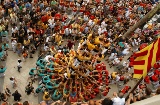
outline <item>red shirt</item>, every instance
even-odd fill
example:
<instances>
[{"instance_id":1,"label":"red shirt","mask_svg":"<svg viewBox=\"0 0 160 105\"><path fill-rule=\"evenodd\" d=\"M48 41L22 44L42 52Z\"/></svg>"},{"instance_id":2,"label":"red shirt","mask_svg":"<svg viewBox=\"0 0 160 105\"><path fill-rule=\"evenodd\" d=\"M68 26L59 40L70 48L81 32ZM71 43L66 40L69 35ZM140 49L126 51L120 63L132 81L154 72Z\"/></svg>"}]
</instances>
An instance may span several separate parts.
<instances>
[{"instance_id":1,"label":"red shirt","mask_svg":"<svg viewBox=\"0 0 160 105\"><path fill-rule=\"evenodd\" d=\"M151 77L154 82L157 82L158 80L158 76L156 75L154 75Z\"/></svg>"},{"instance_id":2,"label":"red shirt","mask_svg":"<svg viewBox=\"0 0 160 105\"><path fill-rule=\"evenodd\" d=\"M157 68L154 72L155 75L159 75L159 70Z\"/></svg>"},{"instance_id":3,"label":"red shirt","mask_svg":"<svg viewBox=\"0 0 160 105\"><path fill-rule=\"evenodd\" d=\"M120 81L123 81L124 80L124 76L120 76Z\"/></svg>"},{"instance_id":4,"label":"red shirt","mask_svg":"<svg viewBox=\"0 0 160 105\"><path fill-rule=\"evenodd\" d=\"M114 0L115 4L116 3L120 0Z\"/></svg>"},{"instance_id":5,"label":"red shirt","mask_svg":"<svg viewBox=\"0 0 160 105\"><path fill-rule=\"evenodd\" d=\"M38 29L36 29L35 33L38 35L40 35L40 30Z\"/></svg>"},{"instance_id":6,"label":"red shirt","mask_svg":"<svg viewBox=\"0 0 160 105\"><path fill-rule=\"evenodd\" d=\"M102 96L105 96L109 93L106 91L105 90L102 94L104 95Z\"/></svg>"},{"instance_id":7,"label":"red shirt","mask_svg":"<svg viewBox=\"0 0 160 105\"><path fill-rule=\"evenodd\" d=\"M112 11L113 11L113 6L114 5L110 6L109 10Z\"/></svg>"},{"instance_id":8,"label":"red shirt","mask_svg":"<svg viewBox=\"0 0 160 105\"><path fill-rule=\"evenodd\" d=\"M91 99L95 98L95 95L94 94L90 94L91 98Z\"/></svg>"},{"instance_id":9,"label":"red shirt","mask_svg":"<svg viewBox=\"0 0 160 105\"><path fill-rule=\"evenodd\" d=\"M143 7L146 7L146 4L141 2L139 5Z\"/></svg>"},{"instance_id":10,"label":"red shirt","mask_svg":"<svg viewBox=\"0 0 160 105\"><path fill-rule=\"evenodd\" d=\"M97 3L100 3L102 1L100 0L96 0Z\"/></svg>"},{"instance_id":11,"label":"red shirt","mask_svg":"<svg viewBox=\"0 0 160 105\"><path fill-rule=\"evenodd\" d=\"M102 79L100 79L99 78L98 83L102 83Z\"/></svg>"},{"instance_id":12,"label":"red shirt","mask_svg":"<svg viewBox=\"0 0 160 105\"><path fill-rule=\"evenodd\" d=\"M68 28L68 26L63 26L63 30L64 29Z\"/></svg>"},{"instance_id":13,"label":"red shirt","mask_svg":"<svg viewBox=\"0 0 160 105\"><path fill-rule=\"evenodd\" d=\"M124 95L129 89L129 86L125 86L121 91Z\"/></svg>"},{"instance_id":14,"label":"red shirt","mask_svg":"<svg viewBox=\"0 0 160 105\"><path fill-rule=\"evenodd\" d=\"M144 80L148 85L150 82L150 77L148 76L146 76Z\"/></svg>"},{"instance_id":15,"label":"red shirt","mask_svg":"<svg viewBox=\"0 0 160 105\"><path fill-rule=\"evenodd\" d=\"M61 18L61 14L60 13L56 13L58 14L55 14L54 18L55 16L55 19L60 19Z\"/></svg>"},{"instance_id":16,"label":"red shirt","mask_svg":"<svg viewBox=\"0 0 160 105\"><path fill-rule=\"evenodd\" d=\"M95 18L94 14L93 16L92 14L90 17L91 20L94 20Z\"/></svg>"},{"instance_id":17,"label":"red shirt","mask_svg":"<svg viewBox=\"0 0 160 105\"><path fill-rule=\"evenodd\" d=\"M90 13L91 12L87 11L86 10L85 15L90 15Z\"/></svg>"},{"instance_id":18,"label":"red shirt","mask_svg":"<svg viewBox=\"0 0 160 105\"><path fill-rule=\"evenodd\" d=\"M105 71L106 76L110 75L109 74L108 70L105 70Z\"/></svg>"},{"instance_id":19,"label":"red shirt","mask_svg":"<svg viewBox=\"0 0 160 105\"><path fill-rule=\"evenodd\" d=\"M67 18L67 16L63 16L62 21L64 22Z\"/></svg>"},{"instance_id":20,"label":"red shirt","mask_svg":"<svg viewBox=\"0 0 160 105\"><path fill-rule=\"evenodd\" d=\"M80 8L80 12L84 12L85 11L85 7L84 6Z\"/></svg>"},{"instance_id":21,"label":"red shirt","mask_svg":"<svg viewBox=\"0 0 160 105\"><path fill-rule=\"evenodd\" d=\"M106 70L106 66L104 65L102 66L103 70Z\"/></svg>"},{"instance_id":22,"label":"red shirt","mask_svg":"<svg viewBox=\"0 0 160 105\"><path fill-rule=\"evenodd\" d=\"M70 97L70 101L73 102L77 102L77 97Z\"/></svg>"},{"instance_id":23,"label":"red shirt","mask_svg":"<svg viewBox=\"0 0 160 105\"><path fill-rule=\"evenodd\" d=\"M95 88L94 91L95 93L99 93L99 89L97 88Z\"/></svg>"},{"instance_id":24,"label":"red shirt","mask_svg":"<svg viewBox=\"0 0 160 105\"><path fill-rule=\"evenodd\" d=\"M107 78L106 83L107 86L109 84L109 80Z\"/></svg>"},{"instance_id":25,"label":"red shirt","mask_svg":"<svg viewBox=\"0 0 160 105\"><path fill-rule=\"evenodd\" d=\"M46 17L45 15L41 17L41 21L44 23L45 22L47 22L47 15Z\"/></svg>"},{"instance_id":26,"label":"red shirt","mask_svg":"<svg viewBox=\"0 0 160 105\"><path fill-rule=\"evenodd\" d=\"M96 70L101 71L102 71L102 66L99 64L96 65Z\"/></svg>"}]
</instances>

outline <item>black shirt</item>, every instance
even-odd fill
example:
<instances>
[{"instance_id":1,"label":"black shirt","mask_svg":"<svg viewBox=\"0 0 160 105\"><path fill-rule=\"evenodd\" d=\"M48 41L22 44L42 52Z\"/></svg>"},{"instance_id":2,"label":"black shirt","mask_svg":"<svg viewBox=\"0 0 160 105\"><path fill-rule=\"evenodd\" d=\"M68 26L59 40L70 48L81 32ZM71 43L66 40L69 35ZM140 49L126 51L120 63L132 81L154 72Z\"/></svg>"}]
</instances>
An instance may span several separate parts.
<instances>
[{"instance_id":1,"label":"black shirt","mask_svg":"<svg viewBox=\"0 0 160 105\"><path fill-rule=\"evenodd\" d=\"M12 96L14 96L14 100L16 101L20 101L21 100L20 97L21 99L21 94L19 93L13 93Z\"/></svg>"}]
</instances>

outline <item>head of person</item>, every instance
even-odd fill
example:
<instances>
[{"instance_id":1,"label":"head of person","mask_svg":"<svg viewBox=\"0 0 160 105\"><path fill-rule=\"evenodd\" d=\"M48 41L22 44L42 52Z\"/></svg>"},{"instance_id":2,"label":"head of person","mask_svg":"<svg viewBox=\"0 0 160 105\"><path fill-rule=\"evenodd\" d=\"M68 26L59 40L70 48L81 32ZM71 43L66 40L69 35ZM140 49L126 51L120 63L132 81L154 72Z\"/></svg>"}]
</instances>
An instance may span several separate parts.
<instances>
[{"instance_id":1,"label":"head of person","mask_svg":"<svg viewBox=\"0 0 160 105\"><path fill-rule=\"evenodd\" d=\"M46 105L48 104L44 101L42 101L41 100L40 105Z\"/></svg>"},{"instance_id":2,"label":"head of person","mask_svg":"<svg viewBox=\"0 0 160 105\"><path fill-rule=\"evenodd\" d=\"M12 77L10 77L10 80L13 81L15 79Z\"/></svg>"},{"instance_id":3,"label":"head of person","mask_svg":"<svg viewBox=\"0 0 160 105\"><path fill-rule=\"evenodd\" d=\"M151 89L147 87L145 90L145 92L147 96L151 95L152 91Z\"/></svg>"},{"instance_id":4,"label":"head of person","mask_svg":"<svg viewBox=\"0 0 160 105\"><path fill-rule=\"evenodd\" d=\"M18 61L20 64L22 62L19 58Z\"/></svg>"},{"instance_id":5,"label":"head of person","mask_svg":"<svg viewBox=\"0 0 160 105\"><path fill-rule=\"evenodd\" d=\"M156 90L156 94L159 95L160 93L160 87Z\"/></svg>"},{"instance_id":6,"label":"head of person","mask_svg":"<svg viewBox=\"0 0 160 105\"><path fill-rule=\"evenodd\" d=\"M119 98L123 98L124 95L121 91L119 94Z\"/></svg>"},{"instance_id":7,"label":"head of person","mask_svg":"<svg viewBox=\"0 0 160 105\"><path fill-rule=\"evenodd\" d=\"M30 102L27 101L23 102L23 105L29 105L29 103Z\"/></svg>"},{"instance_id":8,"label":"head of person","mask_svg":"<svg viewBox=\"0 0 160 105\"><path fill-rule=\"evenodd\" d=\"M17 102L12 105L19 105L19 103Z\"/></svg>"},{"instance_id":9,"label":"head of person","mask_svg":"<svg viewBox=\"0 0 160 105\"><path fill-rule=\"evenodd\" d=\"M89 105L94 105L95 104L93 100L90 100L89 103Z\"/></svg>"},{"instance_id":10,"label":"head of person","mask_svg":"<svg viewBox=\"0 0 160 105\"><path fill-rule=\"evenodd\" d=\"M18 90L16 90L15 92L17 95L18 91Z\"/></svg>"},{"instance_id":11,"label":"head of person","mask_svg":"<svg viewBox=\"0 0 160 105\"><path fill-rule=\"evenodd\" d=\"M110 98L106 98L102 101L102 105L112 105L113 103L113 102Z\"/></svg>"}]
</instances>

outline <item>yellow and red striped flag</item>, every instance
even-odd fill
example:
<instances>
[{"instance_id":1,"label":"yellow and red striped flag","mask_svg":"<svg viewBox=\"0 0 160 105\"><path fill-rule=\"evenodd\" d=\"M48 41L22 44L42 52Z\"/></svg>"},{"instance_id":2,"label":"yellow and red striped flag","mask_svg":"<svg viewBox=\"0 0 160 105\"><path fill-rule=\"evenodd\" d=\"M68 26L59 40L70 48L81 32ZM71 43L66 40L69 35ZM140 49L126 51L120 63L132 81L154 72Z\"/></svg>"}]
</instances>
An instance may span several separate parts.
<instances>
[{"instance_id":1,"label":"yellow and red striped flag","mask_svg":"<svg viewBox=\"0 0 160 105\"><path fill-rule=\"evenodd\" d=\"M159 38L151 44L146 47L133 55L136 57L133 63L134 71L133 79L134 78L140 79L143 75L143 79L145 77L151 68L156 62L160 56L160 38Z\"/></svg>"}]
</instances>

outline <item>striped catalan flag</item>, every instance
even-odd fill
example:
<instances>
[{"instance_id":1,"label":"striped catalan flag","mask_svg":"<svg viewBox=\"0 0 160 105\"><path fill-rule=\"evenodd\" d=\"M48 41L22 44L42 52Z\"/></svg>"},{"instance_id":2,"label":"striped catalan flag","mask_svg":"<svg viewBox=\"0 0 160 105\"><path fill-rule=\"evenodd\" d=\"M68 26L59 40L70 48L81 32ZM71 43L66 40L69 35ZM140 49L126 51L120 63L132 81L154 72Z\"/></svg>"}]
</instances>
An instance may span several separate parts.
<instances>
[{"instance_id":1,"label":"striped catalan flag","mask_svg":"<svg viewBox=\"0 0 160 105\"><path fill-rule=\"evenodd\" d=\"M160 56L160 38L159 38L151 44L146 47L138 52L137 53L136 52L134 56L136 57L133 63L134 71L133 79L134 78L140 79L143 75L143 79L145 77L151 68L156 62Z\"/></svg>"}]
</instances>

